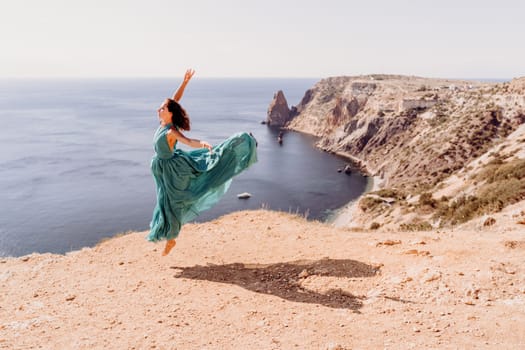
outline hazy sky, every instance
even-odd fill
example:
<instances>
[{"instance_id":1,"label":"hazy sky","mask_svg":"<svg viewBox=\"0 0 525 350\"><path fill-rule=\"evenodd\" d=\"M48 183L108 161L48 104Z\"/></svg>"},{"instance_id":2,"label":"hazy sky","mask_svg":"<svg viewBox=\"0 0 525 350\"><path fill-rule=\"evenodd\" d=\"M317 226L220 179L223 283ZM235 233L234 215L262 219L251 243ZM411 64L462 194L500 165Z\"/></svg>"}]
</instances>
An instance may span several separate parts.
<instances>
[{"instance_id":1,"label":"hazy sky","mask_svg":"<svg viewBox=\"0 0 525 350\"><path fill-rule=\"evenodd\" d=\"M405 74L432 77L463 78L509 78L525 75L525 25L523 21L525 1L521 0L370 0L366 1L340 0L184 0L2 0L0 10L0 77L138 77L181 76L187 67L194 67L200 77L320 77L377 73Z\"/></svg>"}]
</instances>

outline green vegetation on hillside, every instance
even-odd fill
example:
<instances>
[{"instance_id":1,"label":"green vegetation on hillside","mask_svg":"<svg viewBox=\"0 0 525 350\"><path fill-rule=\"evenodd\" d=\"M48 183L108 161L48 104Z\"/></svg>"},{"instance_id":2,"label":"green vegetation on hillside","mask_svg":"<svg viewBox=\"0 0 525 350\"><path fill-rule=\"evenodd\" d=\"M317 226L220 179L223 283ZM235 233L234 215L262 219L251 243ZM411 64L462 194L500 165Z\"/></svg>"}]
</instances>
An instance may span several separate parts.
<instances>
[{"instance_id":1,"label":"green vegetation on hillside","mask_svg":"<svg viewBox=\"0 0 525 350\"><path fill-rule=\"evenodd\" d=\"M505 164L500 160L496 160L488 164L474 179L481 183L474 195L464 195L454 200L449 204L444 204L437 206L437 211L434 218L440 218L444 221L453 225L465 222L475 217L500 211L505 207L525 199L525 159L516 159Z\"/></svg>"}]
</instances>

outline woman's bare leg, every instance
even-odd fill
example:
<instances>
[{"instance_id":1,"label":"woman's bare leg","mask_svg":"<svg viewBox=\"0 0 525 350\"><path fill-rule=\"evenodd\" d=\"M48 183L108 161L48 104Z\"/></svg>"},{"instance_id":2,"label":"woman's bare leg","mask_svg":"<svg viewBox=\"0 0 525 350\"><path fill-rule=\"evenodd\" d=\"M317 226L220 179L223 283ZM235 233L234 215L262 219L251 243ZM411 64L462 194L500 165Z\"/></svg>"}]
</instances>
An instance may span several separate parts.
<instances>
[{"instance_id":1,"label":"woman's bare leg","mask_svg":"<svg viewBox=\"0 0 525 350\"><path fill-rule=\"evenodd\" d=\"M169 254L173 247L175 247L176 243L175 239L170 239L172 240L167 240L166 243L164 250L162 254L162 256L165 256Z\"/></svg>"}]
</instances>

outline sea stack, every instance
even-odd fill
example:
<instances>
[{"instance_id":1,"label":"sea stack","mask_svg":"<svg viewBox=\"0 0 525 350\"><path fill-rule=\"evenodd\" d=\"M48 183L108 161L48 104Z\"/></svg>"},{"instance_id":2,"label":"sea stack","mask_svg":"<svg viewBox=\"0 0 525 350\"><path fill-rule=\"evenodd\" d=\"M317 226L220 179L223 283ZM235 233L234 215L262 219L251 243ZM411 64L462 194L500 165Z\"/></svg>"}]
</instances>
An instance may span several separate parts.
<instances>
[{"instance_id":1,"label":"sea stack","mask_svg":"<svg viewBox=\"0 0 525 350\"><path fill-rule=\"evenodd\" d=\"M283 126L287 124L291 119L291 115L289 106L282 90L280 90L274 94L274 97L268 108L267 119L266 123L270 126Z\"/></svg>"}]
</instances>

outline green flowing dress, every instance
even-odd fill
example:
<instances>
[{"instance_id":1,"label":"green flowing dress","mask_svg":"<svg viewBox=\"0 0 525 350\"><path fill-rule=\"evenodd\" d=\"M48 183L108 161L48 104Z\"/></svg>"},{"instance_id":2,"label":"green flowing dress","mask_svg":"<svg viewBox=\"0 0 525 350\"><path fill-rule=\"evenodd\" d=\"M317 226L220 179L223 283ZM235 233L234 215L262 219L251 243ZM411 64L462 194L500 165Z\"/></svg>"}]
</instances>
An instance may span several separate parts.
<instances>
[{"instance_id":1,"label":"green flowing dress","mask_svg":"<svg viewBox=\"0 0 525 350\"><path fill-rule=\"evenodd\" d=\"M155 242L160 240L176 238L180 232L181 226L197 217L201 212L210 208L217 203L229 188L232 178L257 161L256 148L256 141L251 134L242 132L233 135L218 145L213 147L211 154L208 149L195 149L188 152L174 147L172 152L168 144L166 134L173 124L169 124L165 126L160 126L155 133L154 140L155 154L151 162L151 170L155 181L157 201L154 211L147 240Z\"/></svg>"}]
</instances>

